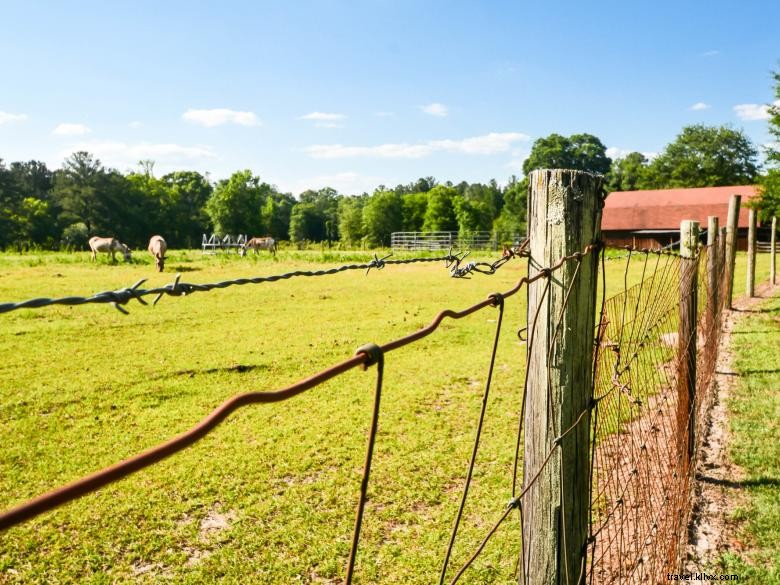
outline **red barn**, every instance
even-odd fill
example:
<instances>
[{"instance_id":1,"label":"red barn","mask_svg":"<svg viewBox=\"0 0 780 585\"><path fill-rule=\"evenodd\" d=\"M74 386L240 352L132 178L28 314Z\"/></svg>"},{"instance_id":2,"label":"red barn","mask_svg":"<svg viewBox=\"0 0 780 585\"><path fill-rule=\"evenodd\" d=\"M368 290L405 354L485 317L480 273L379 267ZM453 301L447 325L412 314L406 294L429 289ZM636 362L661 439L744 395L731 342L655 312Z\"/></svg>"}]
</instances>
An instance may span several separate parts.
<instances>
[{"instance_id":1,"label":"red barn","mask_svg":"<svg viewBox=\"0 0 780 585\"><path fill-rule=\"evenodd\" d=\"M758 196L758 186L727 186L719 187L689 188L612 192L606 198L602 221L602 235L608 246L619 246L630 245L637 248L659 249L678 241L681 220L698 220L703 230L708 226L708 216L718 216L721 228L726 226L728 205L731 195L742 195L738 224L739 230L739 249L746 249L748 221L748 210L745 205L749 200Z\"/></svg>"}]
</instances>

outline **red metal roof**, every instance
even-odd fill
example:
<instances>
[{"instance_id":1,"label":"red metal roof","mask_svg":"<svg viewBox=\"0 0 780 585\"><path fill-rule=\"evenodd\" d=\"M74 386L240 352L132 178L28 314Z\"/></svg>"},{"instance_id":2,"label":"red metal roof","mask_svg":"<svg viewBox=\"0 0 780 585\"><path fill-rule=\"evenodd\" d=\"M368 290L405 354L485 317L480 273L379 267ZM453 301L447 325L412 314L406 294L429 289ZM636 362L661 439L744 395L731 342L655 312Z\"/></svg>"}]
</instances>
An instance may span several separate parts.
<instances>
[{"instance_id":1,"label":"red metal roof","mask_svg":"<svg viewBox=\"0 0 780 585\"><path fill-rule=\"evenodd\" d=\"M745 205L746 201L758 195L758 186L728 186L719 187L612 192L606 198L602 221L602 230L679 229L681 221L687 219L698 220L702 228L706 228L709 216L718 216L721 228L726 226L728 203L732 194L742 195L738 227L748 227L748 211Z\"/></svg>"}]
</instances>

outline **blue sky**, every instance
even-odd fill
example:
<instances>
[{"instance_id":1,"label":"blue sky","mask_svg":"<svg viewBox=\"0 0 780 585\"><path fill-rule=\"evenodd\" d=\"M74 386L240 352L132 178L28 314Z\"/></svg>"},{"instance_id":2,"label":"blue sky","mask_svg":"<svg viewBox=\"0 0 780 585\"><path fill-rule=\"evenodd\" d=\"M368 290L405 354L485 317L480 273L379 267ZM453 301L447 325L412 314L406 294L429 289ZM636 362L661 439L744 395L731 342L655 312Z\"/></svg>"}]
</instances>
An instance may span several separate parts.
<instances>
[{"instance_id":1,"label":"blue sky","mask_svg":"<svg viewBox=\"0 0 780 585\"><path fill-rule=\"evenodd\" d=\"M38 159L57 169L73 150L87 149L108 165L126 172L141 159L153 159L158 176L177 168L209 172L216 180L245 167L287 192L330 185L346 195L431 175L442 181L506 181L511 174L519 174L534 139L553 133L594 133L614 153L661 151L686 124L730 124L743 129L758 146L769 142L764 105L774 100L770 71L780 68L780 1L767 1L541 2L452 2L416 0L248 2L56 2L0 0L0 157L7 161Z\"/></svg>"}]
</instances>

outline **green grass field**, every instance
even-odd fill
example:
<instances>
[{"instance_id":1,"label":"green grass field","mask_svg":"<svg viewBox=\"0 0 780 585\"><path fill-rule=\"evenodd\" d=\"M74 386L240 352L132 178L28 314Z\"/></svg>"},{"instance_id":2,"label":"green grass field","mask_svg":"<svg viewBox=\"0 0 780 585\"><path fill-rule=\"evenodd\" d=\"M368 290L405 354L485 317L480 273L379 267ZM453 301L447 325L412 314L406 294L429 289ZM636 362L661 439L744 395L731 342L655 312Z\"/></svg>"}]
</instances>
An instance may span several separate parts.
<instances>
[{"instance_id":1,"label":"green grass field","mask_svg":"<svg viewBox=\"0 0 780 585\"><path fill-rule=\"evenodd\" d=\"M738 504L731 515L735 532L732 538L743 543L744 550L722 555L719 561L722 573L739 574L747 583L780 584L780 397L777 392L780 379L780 298L775 297L760 307L761 313L743 320L735 330L734 341L735 356L734 369L740 375L728 405L731 413L732 448L731 453L733 459L745 472L745 479L738 483Z\"/></svg>"},{"instance_id":2,"label":"green grass field","mask_svg":"<svg viewBox=\"0 0 780 585\"><path fill-rule=\"evenodd\" d=\"M21 310L0 316L0 505L4 509L159 443L191 427L227 398L244 391L274 391L350 356L365 342L385 343L421 328L444 308L461 309L513 285L525 272L525 263L514 259L493 276L476 275L470 280L451 279L442 263L393 266L366 275L361 271L231 288L179 298L164 297L155 308L130 302L127 317L106 304ZM342 576L349 548L372 404L375 370L355 370L284 403L245 407L193 447L131 477L0 534L0 583L215 582L300 583L337 581ZM387 355L379 429L355 579L364 583L430 583L438 575L462 488L480 406L497 311L489 308L460 321L446 321L433 336ZM125 287L144 277L149 288L170 283L176 271L193 284L371 260L371 254L340 252L286 252L276 257L204 257L197 251L172 251L163 274L155 273L150 257L127 264L89 263L87 254L0 255L0 302L91 293ZM508 300L479 459L451 566L459 567L478 545L509 500L525 348L515 334L525 323L525 291ZM519 522L506 522L466 575L466 582L512 583L519 543ZM607 262L607 295L623 290L624 261ZM739 257L735 292L744 290L744 258ZM759 256L758 282L767 278L768 255ZM637 262L627 277L629 286L640 278Z\"/></svg>"}]
</instances>

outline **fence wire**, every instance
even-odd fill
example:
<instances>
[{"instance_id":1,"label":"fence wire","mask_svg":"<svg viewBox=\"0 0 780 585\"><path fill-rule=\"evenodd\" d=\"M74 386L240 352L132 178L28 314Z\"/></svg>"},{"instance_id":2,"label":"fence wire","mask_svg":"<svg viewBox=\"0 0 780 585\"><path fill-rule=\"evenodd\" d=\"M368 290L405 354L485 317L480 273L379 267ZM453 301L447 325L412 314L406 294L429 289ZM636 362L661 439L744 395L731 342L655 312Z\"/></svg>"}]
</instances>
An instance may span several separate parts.
<instances>
[{"instance_id":1,"label":"fence wire","mask_svg":"<svg viewBox=\"0 0 780 585\"><path fill-rule=\"evenodd\" d=\"M471 252L453 253L451 249L447 255L433 258L421 257L405 259L389 260L391 254L381 258L375 254L374 259L367 263L344 265L327 269L310 271L298 270L276 275L234 279L211 283L189 283L180 281L180 275L176 275L172 284L150 289L140 289L147 279L140 280L131 286L111 291L104 291L88 296L74 296L59 298L38 298L17 302L0 303L0 314L21 309L31 309L57 305L110 304L122 313L127 314L123 306L134 299L144 305L148 304L143 298L150 295L156 295L154 305L165 295L176 297L242 285L269 283L299 277L311 277L326 276L353 270L366 270L367 275L372 268L379 270L389 265L444 262L452 278L467 278L474 273L478 273L492 275L512 258L526 256L525 249L527 243L526 239L520 246L506 250L501 257L492 262L462 262Z\"/></svg>"},{"instance_id":2,"label":"fence wire","mask_svg":"<svg viewBox=\"0 0 780 585\"><path fill-rule=\"evenodd\" d=\"M461 497L439 575L439 583L459 583L509 518L515 518L529 539L525 501L530 492L539 488L545 475L557 469L563 478L562 444L589 436L588 494L582 494L588 518L582 541L573 544L584 552L575 567L564 567L567 583L663 582L666 574L679 568L691 503L691 487L699 439L692 434L712 402L707 389L714 370L721 325L724 259L717 251L704 249L693 259L645 250L627 250L622 293L605 299L605 258L598 242L520 279L512 288L461 310L444 309L426 327L383 345L369 344L358 349L354 356L286 388L272 392L251 392L230 398L190 430L151 449L0 513L0 530L8 528L154 464L196 442L242 406L286 400L358 366L377 368L373 408L349 557L345 561L345 583L350 583L358 570L357 555L379 418L385 354L433 334L445 319L460 319L484 309L498 309L497 323L471 455L464 476ZM535 281L544 281L527 310L528 323L518 334L529 355L534 344L545 343L544 350L550 357L564 332L561 324L573 289L583 277L583 260L589 256L594 265L600 260L602 292L592 359L593 386L588 402L558 429L550 428L551 447L533 466L521 460L520 448L526 431L523 425L529 390L528 368L522 382L511 492L495 495L497 518L476 548L466 557L453 553L479 450L506 301ZM80 299L84 302L123 302L149 294L176 294L249 283L256 279L240 279L212 285L175 285L143 292L136 286L118 300L109 295ZM525 244L494 262L461 266L464 255L430 259L400 260L392 263L446 260L453 276L465 276L473 272L493 273L511 258L526 255ZM547 544L530 540L516 544L516 562L505 570L527 583L532 582L530 557L535 547ZM680 337L681 298L693 290L698 300L697 333ZM688 370L685 360L692 343L697 347L696 377L698 392L692 404L683 399ZM553 293L564 299L558 315L553 315L552 328L543 334L536 326L543 307ZM389 261L377 258L371 263L318 272L326 274L357 268L380 268ZM45 302L0 305L0 312L57 303ZM581 537L562 531L563 547ZM629 271L639 269L640 282L629 286ZM574 505L561 495L561 516ZM561 286L560 271L566 272L568 288L552 292ZM290 278L297 272L275 278ZM557 408L548 400L547 409Z\"/></svg>"},{"instance_id":3,"label":"fence wire","mask_svg":"<svg viewBox=\"0 0 780 585\"><path fill-rule=\"evenodd\" d=\"M687 539L687 527L691 512L692 482L700 440L692 434L701 426L714 394L710 386L720 341L723 281L725 263L716 246L711 250L705 247L693 261L674 255L631 251L626 259L625 291L605 301L596 353L597 371L594 392L596 406L590 432L594 447L591 507L591 537L588 583L664 582L666 573L678 573ZM696 333L680 339L681 320L685 314L680 300L691 293L697 297ZM693 404L688 401L686 356L691 345L696 344L696 392ZM628 270L632 263L639 263L644 278L638 284L627 286Z\"/></svg>"}]
</instances>

